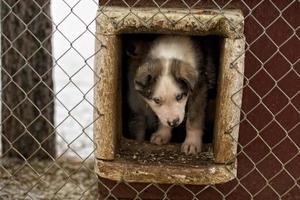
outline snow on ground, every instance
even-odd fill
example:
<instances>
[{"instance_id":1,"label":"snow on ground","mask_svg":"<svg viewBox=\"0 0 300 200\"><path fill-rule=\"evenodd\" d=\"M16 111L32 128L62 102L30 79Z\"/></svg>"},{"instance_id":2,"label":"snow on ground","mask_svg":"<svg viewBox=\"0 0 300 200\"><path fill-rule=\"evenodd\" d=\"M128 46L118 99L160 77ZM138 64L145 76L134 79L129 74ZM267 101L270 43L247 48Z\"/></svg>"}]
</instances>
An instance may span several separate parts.
<instances>
[{"instance_id":1,"label":"snow on ground","mask_svg":"<svg viewBox=\"0 0 300 200\"><path fill-rule=\"evenodd\" d=\"M53 49L53 53L55 61L54 70L54 80L56 97L55 106L55 123L57 130L58 156L65 153L70 156L74 156L81 159L91 156L94 149L92 140L93 136L93 81L94 42L95 38L94 34L95 30L95 19L97 6L97 2L90 0L56 0L52 2L52 18L54 22Z\"/></svg>"}]
</instances>

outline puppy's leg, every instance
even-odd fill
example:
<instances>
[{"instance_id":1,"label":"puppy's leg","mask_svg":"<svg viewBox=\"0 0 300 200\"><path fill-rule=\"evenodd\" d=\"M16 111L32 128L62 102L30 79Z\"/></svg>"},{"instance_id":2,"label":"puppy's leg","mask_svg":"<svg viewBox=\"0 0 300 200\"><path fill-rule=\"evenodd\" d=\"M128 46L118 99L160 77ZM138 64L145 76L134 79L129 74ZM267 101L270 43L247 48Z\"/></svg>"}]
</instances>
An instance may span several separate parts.
<instances>
[{"instance_id":1,"label":"puppy's leg","mask_svg":"<svg viewBox=\"0 0 300 200\"><path fill-rule=\"evenodd\" d=\"M146 120L146 119L144 115L140 115L136 114L137 115L132 116L129 124L129 130L132 137L133 138L139 141L139 142L144 141L145 137L146 127L147 129Z\"/></svg>"},{"instance_id":2,"label":"puppy's leg","mask_svg":"<svg viewBox=\"0 0 300 200\"><path fill-rule=\"evenodd\" d=\"M162 124L160 124L158 129L151 137L151 141L150 139L151 143L153 143L159 145L165 144L169 142L171 138L171 132L172 128L168 126L166 126Z\"/></svg>"},{"instance_id":3,"label":"puppy's leg","mask_svg":"<svg viewBox=\"0 0 300 200\"><path fill-rule=\"evenodd\" d=\"M181 149L186 155L195 154L201 152L202 145L202 141L203 129L199 127L200 126L195 124L197 123L192 122L189 120L188 120L186 125L187 129L187 134L184 142L182 145Z\"/></svg>"},{"instance_id":4,"label":"puppy's leg","mask_svg":"<svg viewBox=\"0 0 300 200\"><path fill-rule=\"evenodd\" d=\"M202 138L204 125L204 119L206 103L206 88L201 88L201 89L195 97L192 97L189 107L187 115L186 128L186 137L184 143L183 143L181 148L182 152L183 152L188 155L192 154L196 154L200 152L201 152L202 144Z\"/></svg>"}]
</instances>

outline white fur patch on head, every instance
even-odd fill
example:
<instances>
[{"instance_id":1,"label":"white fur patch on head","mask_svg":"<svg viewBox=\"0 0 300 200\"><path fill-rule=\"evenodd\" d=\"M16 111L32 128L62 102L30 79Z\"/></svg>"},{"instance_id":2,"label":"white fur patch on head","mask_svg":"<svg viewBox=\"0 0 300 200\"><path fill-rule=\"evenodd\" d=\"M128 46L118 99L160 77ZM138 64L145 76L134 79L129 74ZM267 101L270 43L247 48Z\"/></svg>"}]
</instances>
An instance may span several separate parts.
<instances>
[{"instance_id":1,"label":"white fur patch on head","mask_svg":"<svg viewBox=\"0 0 300 200\"><path fill-rule=\"evenodd\" d=\"M156 40L153 45L150 52L150 56L154 58L162 58L170 60L173 59L177 59L186 62L196 69L197 65L197 61L198 62L196 54L195 49L194 43L192 41L189 37L181 36L163 36Z\"/></svg>"}]
</instances>

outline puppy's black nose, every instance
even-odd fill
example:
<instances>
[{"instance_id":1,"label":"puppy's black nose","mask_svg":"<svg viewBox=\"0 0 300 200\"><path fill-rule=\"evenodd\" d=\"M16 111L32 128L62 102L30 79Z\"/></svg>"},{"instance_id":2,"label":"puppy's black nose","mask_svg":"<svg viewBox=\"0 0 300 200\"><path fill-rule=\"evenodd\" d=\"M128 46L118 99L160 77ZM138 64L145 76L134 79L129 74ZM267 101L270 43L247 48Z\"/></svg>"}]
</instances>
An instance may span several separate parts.
<instances>
[{"instance_id":1,"label":"puppy's black nose","mask_svg":"<svg viewBox=\"0 0 300 200\"><path fill-rule=\"evenodd\" d=\"M177 118L172 121L167 121L168 125L173 128L177 126L179 123L179 118Z\"/></svg>"}]
</instances>

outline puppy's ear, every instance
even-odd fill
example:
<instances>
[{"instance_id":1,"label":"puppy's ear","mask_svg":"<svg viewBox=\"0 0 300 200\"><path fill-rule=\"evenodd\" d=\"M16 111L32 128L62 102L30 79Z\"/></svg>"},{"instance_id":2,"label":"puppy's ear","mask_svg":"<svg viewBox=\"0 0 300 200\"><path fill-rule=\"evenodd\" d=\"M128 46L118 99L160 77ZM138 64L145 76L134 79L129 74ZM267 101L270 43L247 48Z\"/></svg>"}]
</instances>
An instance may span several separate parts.
<instances>
[{"instance_id":1,"label":"puppy's ear","mask_svg":"<svg viewBox=\"0 0 300 200\"><path fill-rule=\"evenodd\" d=\"M135 76L135 80L134 81L135 85L135 89L139 91L139 90L143 90L144 88L148 86L153 78L149 69L149 63L145 63L139 67Z\"/></svg>"},{"instance_id":2,"label":"puppy's ear","mask_svg":"<svg viewBox=\"0 0 300 200\"><path fill-rule=\"evenodd\" d=\"M161 65L159 60L157 59L148 59L138 68L135 76L134 83L135 89L141 93L145 96L149 96L151 94L148 94L156 81L157 77L160 75L162 68L161 70Z\"/></svg>"},{"instance_id":3,"label":"puppy's ear","mask_svg":"<svg viewBox=\"0 0 300 200\"><path fill-rule=\"evenodd\" d=\"M189 64L176 59L175 58L172 62L171 67L171 72L178 83L184 87L191 91L193 91L194 88L198 80L198 71L193 67Z\"/></svg>"}]
</instances>

